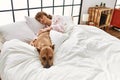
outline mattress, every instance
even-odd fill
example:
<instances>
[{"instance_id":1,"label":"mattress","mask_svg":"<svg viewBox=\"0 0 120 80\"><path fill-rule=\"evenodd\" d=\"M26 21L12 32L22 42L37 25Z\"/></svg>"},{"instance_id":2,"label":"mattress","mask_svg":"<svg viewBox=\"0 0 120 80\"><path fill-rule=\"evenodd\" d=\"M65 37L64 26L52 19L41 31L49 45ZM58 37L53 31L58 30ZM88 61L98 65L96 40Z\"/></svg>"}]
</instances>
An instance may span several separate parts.
<instances>
[{"instance_id":1,"label":"mattress","mask_svg":"<svg viewBox=\"0 0 120 80\"><path fill-rule=\"evenodd\" d=\"M3 80L51 80L120 80L120 47L120 40L97 28L92 26L84 25L74 25L75 27L70 31L69 36L59 47L54 56L54 65L51 67L47 69L42 67L42 66L39 59L39 55L36 49L32 46L26 43L16 39L5 42L3 46L0 58L0 73Z\"/></svg>"}]
</instances>

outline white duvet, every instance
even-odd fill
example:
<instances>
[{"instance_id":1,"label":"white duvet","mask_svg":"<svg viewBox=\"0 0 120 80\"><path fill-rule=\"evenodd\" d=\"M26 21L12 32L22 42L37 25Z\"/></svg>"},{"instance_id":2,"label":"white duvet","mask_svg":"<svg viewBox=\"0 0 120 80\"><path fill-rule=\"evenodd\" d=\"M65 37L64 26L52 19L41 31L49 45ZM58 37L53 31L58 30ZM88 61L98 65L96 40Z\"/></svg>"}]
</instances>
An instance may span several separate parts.
<instances>
[{"instance_id":1,"label":"white duvet","mask_svg":"<svg viewBox=\"0 0 120 80\"><path fill-rule=\"evenodd\" d=\"M18 40L14 40L8 41L4 44L0 57L0 73L3 80L120 80L120 40L116 38L97 28L89 26L81 25L76 25L71 32L69 38L60 46L58 50L55 54L54 64L51 68L47 69L43 68L38 57L38 54L35 48L25 43Z\"/></svg>"}]
</instances>

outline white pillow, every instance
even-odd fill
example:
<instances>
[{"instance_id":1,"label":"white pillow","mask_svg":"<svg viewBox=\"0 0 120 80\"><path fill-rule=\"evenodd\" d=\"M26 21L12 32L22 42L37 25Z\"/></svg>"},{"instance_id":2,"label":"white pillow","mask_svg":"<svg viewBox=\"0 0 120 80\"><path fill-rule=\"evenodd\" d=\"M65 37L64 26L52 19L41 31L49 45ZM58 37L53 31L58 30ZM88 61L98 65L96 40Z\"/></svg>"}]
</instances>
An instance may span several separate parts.
<instances>
[{"instance_id":1,"label":"white pillow","mask_svg":"<svg viewBox=\"0 0 120 80\"><path fill-rule=\"evenodd\" d=\"M43 28L45 26L43 25L34 18L33 18L26 16L25 15L26 22L32 31L36 34L40 31L39 30Z\"/></svg>"},{"instance_id":2,"label":"white pillow","mask_svg":"<svg viewBox=\"0 0 120 80\"><path fill-rule=\"evenodd\" d=\"M4 39L1 33L0 35L0 52L2 47L2 46L5 40Z\"/></svg>"},{"instance_id":3,"label":"white pillow","mask_svg":"<svg viewBox=\"0 0 120 80\"><path fill-rule=\"evenodd\" d=\"M4 43L5 41L5 40L1 32L0 33L0 43Z\"/></svg>"},{"instance_id":4,"label":"white pillow","mask_svg":"<svg viewBox=\"0 0 120 80\"><path fill-rule=\"evenodd\" d=\"M14 23L9 24L2 26L0 26L0 33L5 40L5 41L13 39L19 39L20 40L28 43L36 37L36 36L32 30L30 29L26 23L27 22L16 22ZM2 42L4 42L3 40Z\"/></svg>"},{"instance_id":5,"label":"white pillow","mask_svg":"<svg viewBox=\"0 0 120 80\"><path fill-rule=\"evenodd\" d=\"M3 45L0 41L0 53Z\"/></svg>"},{"instance_id":6,"label":"white pillow","mask_svg":"<svg viewBox=\"0 0 120 80\"><path fill-rule=\"evenodd\" d=\"M63 18L65 25L65 32L68 33L73 29L74 25L74 24L73 20L71 16L64 16Z\"/></svg>"},{"instance_id":7,"label":"white pillow","mask_svg":"<svg viewBox=\"0 0 120 80\"><path fill-rule=\"evenodd\" d=\"M55 53L57 51L62 44L68 37L68 35L64 33L58 32L54 30L51 30L50 32L50 36L52 44L56 45L55 46Z\"/></svg>"}]
</instances>

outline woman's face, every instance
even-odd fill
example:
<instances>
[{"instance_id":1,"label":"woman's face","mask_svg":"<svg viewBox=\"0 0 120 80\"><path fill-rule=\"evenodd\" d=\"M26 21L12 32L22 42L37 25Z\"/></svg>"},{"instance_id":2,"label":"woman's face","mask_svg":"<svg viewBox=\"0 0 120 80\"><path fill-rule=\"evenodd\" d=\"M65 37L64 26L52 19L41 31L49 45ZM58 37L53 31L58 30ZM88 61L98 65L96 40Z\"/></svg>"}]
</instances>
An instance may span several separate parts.
<instances>
[{"instance_id":1,"label":"woman's face","mask_svg":"<svg viewBox=\"0 0 120 80\"><path fill-rule=\"evenodd\" d=\"M47 25L48 18L47 17L43 15L43 16L39 18L40 23L44 25Z\"/></svg>"}]
</instances>

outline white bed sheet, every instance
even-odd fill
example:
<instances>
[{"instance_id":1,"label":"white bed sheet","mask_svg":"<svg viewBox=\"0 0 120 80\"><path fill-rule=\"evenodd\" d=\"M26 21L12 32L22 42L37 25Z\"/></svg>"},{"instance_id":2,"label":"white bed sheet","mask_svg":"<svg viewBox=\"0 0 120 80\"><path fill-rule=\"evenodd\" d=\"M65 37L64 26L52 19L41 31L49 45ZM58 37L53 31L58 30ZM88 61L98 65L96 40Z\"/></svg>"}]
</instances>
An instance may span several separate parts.
<instances>
[{"instance_id":1,"label":"white bed sheet","mask_svg":"<svg viewBox=\"0 0 120 80\"><path fill-rule=\"evenodd\" d=\"M41 67L43 66L40 63L37 50L33 47L25 43L18 40L14 40L8 41L3 45L2 51L0 57L0 73L3 80L120 80L120 40L95 27L83 25L75 25L68 39L63 43L55 54L54 64L51 68L47 69Z\"/></svg>"}]
</instances>

